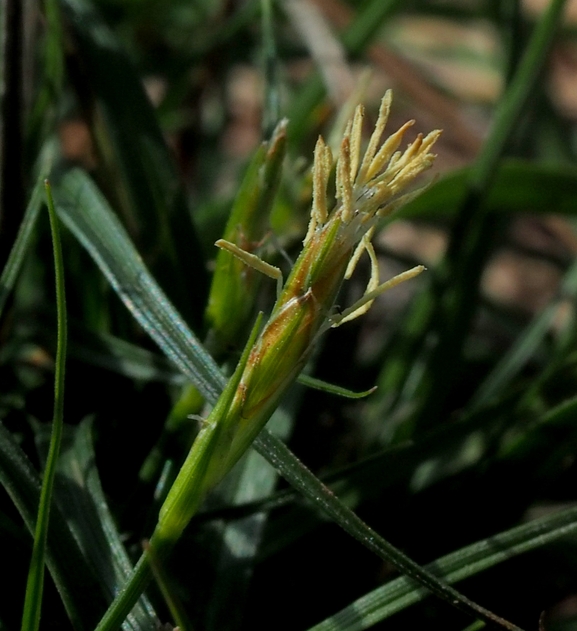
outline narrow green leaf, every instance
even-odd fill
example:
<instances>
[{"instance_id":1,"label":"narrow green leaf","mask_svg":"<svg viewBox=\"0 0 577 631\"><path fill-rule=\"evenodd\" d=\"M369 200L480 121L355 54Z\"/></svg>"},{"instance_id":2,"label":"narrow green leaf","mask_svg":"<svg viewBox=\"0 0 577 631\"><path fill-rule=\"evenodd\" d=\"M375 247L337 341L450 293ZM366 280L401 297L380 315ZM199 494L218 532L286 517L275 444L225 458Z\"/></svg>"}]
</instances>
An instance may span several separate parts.
<instances>
[{"instance_id":1,"label":"narrow green leaf","mask_svg":"<svg viewBox=\"0 0 577 631\"><path fill-rule=\"evenodd\" d=\"M450 584L458 582L523 553L542 547L577 530L577 508L571 508L528 523L480 541L445 556L426 566L432 572ZM361 631L425 598L428 594L404 576L382 586L360 598L344 609L322 622L309 629L309 631Z\"/></svg>"},{"instance_id":2,"label":"narrow green leaf","mask_svg":"<svg viewBox=\"0 0 577 631\"><path fill-rule=\"evenodd\" d=\"M280 119L280 102L277 53L274 32L274 28L272 4L271 0L261 0L262 49L265 85L264 94L263 133L265 138L270 136L275 126Z\"/></svg>"},{"instance_id":3,"label":"narrow green leaf","mask_svg":"<svg viewBox=\"0 0 577 631\"><path fill-rule=\"evenodd\" d=\"M351 465L322 476L322 480L345 505L353 510L360 504L373 501L389 489L408 488L413 492L419 492L437 482L479 464L491 449L496 435L504 425L502 413L498 408L492 408L466 420L444 425L414 440L406 441L384 449ZM297 538L317 525L320 515L315 515L298 504L273 522L267 534L265 555L275 552L291 542L294 531ZM253 503L200 515L199 519L233 519L250 511L269 510L298 501L300 493L293 489L275 493L261 503Z\"/></svg>"},{"instance_id":4,"label":"narrow green leaf","mask_svg":"<svg viewBox=\"0 0 577 631\"><path fill-rule=\"evenodd\" d=\"M55 491L55 498L75 537L98 578L102 591L106 593L107 601L112 601L116 593L124 583L133 568L107 504L100 482L96 466L91 434L92 423L88 418L76 428L68 428L72 434L69 444L63 448L58 468L59 475ZM124 626L125 630L137 631L154 627L157 620L153 610L147 599L142 597L130 613Z\"/></svg>"},{"instance_id":5,"label":"narrow green leaf","mask_svg":"<svg viewBox=\"0 0 577 631\"><path fill-rule=\"evenodd\" d=\"M0 233L0 268L6 264L8 254L17 234L26 203L24 175L24 134L23 115L24 109L23 54L25 38L25 13L23 3L19 0L4 0L0 8L0 69L1 87L0 112L0 203L2 226Z\"/></svg>"},{"instance_id":6,"label":"narrow green leaf","mask_svg":"<svg viewBox=\"0 0 577 631\"><path fill-rule=\"evenodd\" d=\"M485 200L494 181L498 165L530 94L537 89L537 80L560 23L565 0L552 0L546 7L534 29L514 75L496 109L489 134L468 175L464 195L458 205L458 212L452 231L445 258L438 270L438 285L430 292L433 298L432 307L426 317L423 331L427 331L427 339L437 338L432 351L426 350L426 368L419 379L418 393L419 405L406 429L407 433L435 424L439 419L461 369L463 349L477 305L482 271L491 251L491 245L500 227L494 215L489 217ZM430 326L436 327L436 333L432 336ZM424 308L422 298L417 308Z\"/></svg>"},{"instance_id":7,"label":"narrow green leaf","mask_svg":"<svg viewBox=\"0 0 577 631\"><path fill-rule=\"evenodd\" d=\"M505 93L496 110L490 133L473 166L468 182L470 190L480 191L487 190L491 184L497 166L506 144L511 136L524 106L535 87L561 20L566 0L551 0L534 29L526 49L519 61L518 67Z\"/></svg>"},{"instance_id":8,"label":"narrow green leaf","mask_svg":"<svg viewBox=\"0 0 577 631\"><path fill-rule=\"evenodd\" d=\"M230 427L215 420L225 416L234 398L253 344L259 332L262 321L262 312L256 321L236 369L217 401L208 419L203 423L184 462L159 511L158 520L149 542L155 557L155 562L162 563L173 549L191 518L204 500L207 494L230 468L226 466L229 447L228 442L222 438L230 435ZM153 577L151 564L148 555L144 551L129 579L108 609L97 627L97 631L111 631L118 628L132 609L137 599Z\"/></svg>"},{"instance_id":9,"label":"narrow green leaf","mask_svg":"<svg viewBox=\"0 0 577 631\"><path fill-rule=\"evenodd\" d=\"M58 115L54 104L63 97L63 88L65 73L65 50L62 21L59 4L59 0L45 0L42 5L44 25L44 44L41 50L41 63L37 80L37 89L26 120L27 149L29 155L35 155L37 146L44 142L45 138L54 132Z\"/></svg>"},{"instance_id":10,"label":"narrow green leaf","mask_svg":"<svg viewBox=\"0 0 577 631\"><path fill-rule=\"evenodd\" d=\"M51 515L46 556L46 562L70 618L75 629L89 631L93 629L106 606L102 591L59 509L55 508ZM33 533L40 496L40 482L37 474L25 455L8 430L0 422L0 482L7 492L21 516L28 530Z\"/></svg>"},{"instance_id":11,"label":"narrow green leaf","mask_svg":"<svg viewBox=\"0 0 577 631\"><path fill-rule=\"evenodd\" d=\"M378 556L390 562L400 571L408 577L407 582L411 584L418 583L423 593L429 591L469 615L505 629L519 631L520 628L474 602L451 587L428 568L421 567L379 535L366 524L352 511L343 504L299 461L294 457L283 443L271 440L270 433L262 432L254 443L256 449L264 455L294 487L298 489L310 500L349 534Z\"/></svg>"},{"instance_id":12,"label":"narrow green leaf","mask_svg":"<svg viewBox=\"0 0 577 631\"><path fill-rule=\"evenodd\" d=\"M7 298L13 288L27 251L30 244L33 232L40 210L45 199L45 189L44 182L50 170L55 148L53 143L49 143L44 149L39 160L38 177L33 189L21 224L15 241L10 252L8 259L0 277L0 317Z\"/></svg>"},{"instance_id":13,"label":"narrow green leaf","mask_svg":"<svg viewBox=\"0 0 577 631\"><path fill-rule=\"evenodd\" d=\"M346 398L353 399L359 399L367 397L375 391L377 387L373 387L365 391L358 392L317 379L304 374L301 374L298 379L300 383L310 388L318 390Z\"/></svg>"},{"instance_id":14,"label":"narrow green leaf","mask_svg":"<svg viewBox=\"0 0 577 631\"><path fill-rule=\"evenodd\" d=\"M250 252L265 240L270 226L270 216L281 178L286 145L286 120L277 125L271 138L260 145L250 162L239 189L222 238L240 248ZM252 314L260 285L262 274L250 268L243 262L224 249L219 249L216 256L215 269L211 285L208 304L205 313L205 320L208 329L207 344L217 357L243 337L250 325L248 321ZM229 317L231 313L235 314L234 318Z\"/></svg>"},{"instance_id":15,"label":"narrow green leaf","mask_svg":"<svg viewBox=\"0 0 577 631\"><path fill-rule=\"evenodd\" d=\"M577 396L576 396L563 402L549 410L541 419L541 423L545 425L550 425L557 426L565 424L573 424L576 417L577 409Z\"/></svg>"},{"instance_id":16,"label":"narrow green leaf","mask_svg":"<svg viewBox=\"0 0 577 631\"><path fill-rule=\"evenodd\" d=\"M400 484L409 485L412 491L419 491L445 477L459 472L478 463L492 443L492 439L502 422L499 411L493 408L472 418L442 426L424 436L383 449L362 460L322 476L321 481L348 506L353 507L364 501L370 501L386 490ZM259 501L207 511L195 517L200 521L218 519L233 520L257 512L269 511L297 501L301 494L295 489L286 489ZM567 408L558 409L560 415L566 410L564 418L570 418L573 409L567 401ZM286 524L294 523L297 519L289 513L286 517ZM422 470L428 474L423 476Z\"/></svg>"},{"instance_id":17,"label":"narrow green leaf","mask_svg":"<svg viewBox=\"0 0 577 631\"><path fill-rule=\"evenodd\" d=\"M69 355L93 365L99 366L115 372L128 378L145 381L161 381L169 383L182 385L185 379L181 372L168 360L162 355L150 351L112 335L103 333L96 333L77 327L71 322L70 332Z\"/></svg>"},{"instance_id":18,"label":"narrow green leaf","mask_svg":"<svg viewBox=\"0 0 577 631\"><path fill-rule=\"evenodd\" d=\"M156 556L152 548L146 540L143 544L143 549L149 557L151 567L154 578L160 590L177 628L181 631L192 631L192 625L176 593L169 576L166 572L162 563Z\"/></svg>"},{"instance_id":19,"label":"narrow green leaf","mask_svg":"<svg viewBox=\"0 0 577 631\"><path fill-rule=\"evenodd\" d=\"M54 182L54 193L58 211L62 219L92 256L134 317L156 342L167 356L191 379L209 401L215 401L226 381L213 361L176 311L146 268L123 228L103 196L89 177L80 169L73 169Z\"/></svg>"},{"instance_id":20,"label":"narrow green leaf","mask_svg":"<svg viewBox=\"0 0 577 631\"><path fill-rule=\"evenodd\" d=\"M549 331L552 322L558 311L558 307L563 301L568 299L574 301L577 296L577 261L575 261L564 275L558 295L539 313L516 340L514 344L497 363L481 385L467 406L467 410L472 412L487 404L494 396L503 391L510 382L526 364L541 344Z\"/></svg>"},{"instance_id":21,"label":"narrow green leaf","mask_svg":"<svg viewBox=\"0 0 577 631\"><path fill-rule=\"evenodd\" d=\"M577 169L565 166L541 164L513 158L507 158L502 161L496 172L494 181L484 203L488 213L555 213L572 216L577 213L577 209L574 201L577 195ZM442 220L452 218L465 191L467 181L471 176L471 168L467 167L447 174L427 188L424 192L402 208L394 217L433 219Z\"/></svg>"},{"instance_id":22,"label":"narrow green leaf","mask_svg":"<svg viewBox=\"0 0 577 631\"><path fill-rule=\"evenodd\" d=\"M395 13L401 4L400 0L370 0L361 5L353 20L343 33L341 37L344 45L349 54L353 57L361 55L368 45L383 26L388 17ZM304 85L300 87L298 93L292 100L288 116L291 122L289 139L296 147L309 130L312 118L311 114L319 104L326 92L320 73L315 73Z\"/></svg>"},{"instance_id":23,"label":"narrow green leaf","mask_svg":"<svg viewBox=\"0 0 577 631\"><path fill-rule=\"evenodd\" d=\"M64 384L67 338L66 305L64 278L64 269L57 213L54 207L50 185L46 180L46 189L48 200L48 208L52 236L56 285L57 321L58 338L55 367L54 408L50 446L44 473L34 537L34 543L27 583L21 631L37 631L40 623L44 578L44 571L49 523L54 483L63 429Z\"/></svg>"}]
</instances>

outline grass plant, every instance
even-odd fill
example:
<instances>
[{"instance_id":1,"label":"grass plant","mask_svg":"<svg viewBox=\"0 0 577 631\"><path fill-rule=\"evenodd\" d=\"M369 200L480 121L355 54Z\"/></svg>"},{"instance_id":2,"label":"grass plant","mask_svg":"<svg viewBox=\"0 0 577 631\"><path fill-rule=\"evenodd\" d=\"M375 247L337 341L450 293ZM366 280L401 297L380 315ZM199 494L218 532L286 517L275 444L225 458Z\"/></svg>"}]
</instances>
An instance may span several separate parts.
<instances>
[{"instance_id":1,"label":"grass plant","mask_svg":"<svg viewBox=\"0 0 577 631\"><path fill-rule=\"evenodd\" d=\"M535 14L518 1L488 3L313 0L258 1L46 0L36 5L8 1L0 7L3 83L0 134L0 486L0 531L11 578L0 597L0 629L151 630L165 623L185 631L420 629L573 629L575 588L577 404L575 304L576 105L559 86L561 54L577 45L563 0L550 0ZM499 78L501 89L475 101L452 77L463 66L469 76ZM463 28L473 29L485 48L458 39ZM508 294L490 279L508 278ZM56 292L52 278L52 245L57 273Z\"/></svg>"}]
</instances>

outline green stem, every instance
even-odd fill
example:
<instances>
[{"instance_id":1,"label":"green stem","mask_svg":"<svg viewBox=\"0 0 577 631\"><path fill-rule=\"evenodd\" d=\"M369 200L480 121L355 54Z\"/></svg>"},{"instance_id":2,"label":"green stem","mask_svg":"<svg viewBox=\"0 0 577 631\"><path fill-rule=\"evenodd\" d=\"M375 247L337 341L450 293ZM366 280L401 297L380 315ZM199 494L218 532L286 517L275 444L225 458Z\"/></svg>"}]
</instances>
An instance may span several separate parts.
<instances>
[{"instance_id":1,"label":"green stem","mask_svg":"<svg viewBox=\"0 0 577 631\"><path fill-rule=\"evenodd\" d=\"M154 549L151 547L149 542L143 542L143 548L148 556L148 564L151 568L154 579L160 590L174 622L179 631L192 631L192 625L168 575L162 562L158 557Z\"/></svg>"},{"instance_id":2,"label":"green stem","mask_svg":"<svg viewBox=\"0 0 577 631\"><path fill-rule=\"evenodd\" d=\"M223 454L220 450L223 443L222 438L227 429L227 413L259 330L262 318L258 317L237 368L195 440L183 465L160 511L158 522L149 543L150 555L161 563L168 555L180 537L184 529L198 509L206 493L230 468L226 461L227 448ZM116 597L95 631L113 631L119 627L131 610L152 577L152 571L147 553L145 551L125 585Z\"/></svg>"},{"instance_id":3,"label":"green stem","mask_svg":"<svg viewBox=\"0 0 577 631\"><path fill-rule=\"evenodd\" d=\"M117 595L114 601L114 606L109 608L99 623L95 631L100 631L118 629L122 624L134 606L140 596L153 578L152 570L146 551L140 558L124 586ZM155 558L164 558L168 553L167 549L163 555L159 550L155 550Z\"/></svg>"},{"instance_id":4,"label":"green stem","mask_svg":"<svg viewBox=\"0 0 577 631\"><path fill-rule=\"evenodd\" d=\"M45 182L53 245L56 282L57 321L57 347L55 377L55 394L52 433L41 492L32 555L28 576L21 631L37 631L40 623L44 576L44 570L48 528L53 487L61 441L63 426L63 413L65 366L67 339L66 306L63 261L58 223L49 183Z\"/></svg>"}]
</instances>

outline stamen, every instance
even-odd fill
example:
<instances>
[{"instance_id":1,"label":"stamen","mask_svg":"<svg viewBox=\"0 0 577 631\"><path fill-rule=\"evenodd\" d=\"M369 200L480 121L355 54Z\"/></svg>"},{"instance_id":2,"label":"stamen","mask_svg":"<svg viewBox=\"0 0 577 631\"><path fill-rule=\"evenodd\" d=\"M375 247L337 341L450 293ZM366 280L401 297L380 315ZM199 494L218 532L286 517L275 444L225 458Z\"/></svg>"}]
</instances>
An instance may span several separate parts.
<instances>
[{"instance_id":1,"label":"stamen","mask_svg":"<svg viewBox=\"0 0 577 631\"><path fill-rule=\"evenodd\" d=\"M374 226L365 236L359 246L363 244L363 250L366 250L369 256L371 264L371 274L365 291L365 295L370 294L379 287L379 271L378 260L373 246L371 240L374 230ZM352 311L347 310L347 315L338 320L338 325L357 318L368 311L375 299L369 301L365 301L360 304L356 303L358 307ZM360 247L356 249L359 251Z\"/></svg>"},{"instance_id":2,"label":"stamen","mask_svg":"<svg viewBox=\"0 0 577 631\"><path fill-rule=\"evenodd\" d=\"M344 276L345 280L349 280L351 277L362 255L366 248L365 238L363 238L357 245L349 262Z\"/></svg>"},{"instance_id":3,"label":"stamen","mask_svg":"<svg viewBox=\"0 0 577 631\"><path fill-rule=\"evenodd\" d=\"M257 256L240 248L235 244L223 239L220 239L215 242L216 246L229 252L248 266L277 281L277 298L280 294L283 286L283 278L282 271L277 267L265 262Z\"/></svg>"},{"instance_id":4,"label":"stamen","mask_svg":"<svg viewBox=\"0 0 577 631\"><path fill-rule=\"evenodd\" d=\"M362 136L362 126L364 118L364 109L360 104L355 111L350 137L351 149L350 179L351 183L354 183L359 165L360 160L360 156Z\"/></svg>"},{"instance_id":5,"label":"stamen","mask_svg":"<svg viewBox=\"0 0 577 631\"><path fill-rule=\"evenodd\" d=\"M375 226L372 226L366 233L361 241L360 241L352 255L346 270L345 275L346 280L350 279L363 253L371 244L371 240L375 230Z\"/></svg>"},{"instance_id":6,"label":"stamen","mask_svg":"<svg viewBox=\"0 0 577 631\"><path fill-rule=\"evenodd\" d=\"M359 171L358 178L359 185L368 181L367 174L369 168L374 158L388 119L392 100L392 91L388 90L381 101L378 118L374 130L372 134Z\"/></svg>"},{"instance_id":7,"label":"stamen","mask_svg":"<svg viewBox=\"0 0 577 631\"><path fill-rule=\"evenodd\" d=\"M311 217L303 244L307 243L319 224L322 225L326 222L328 216L326 191L328 179L330 172L330 167L327 168L327 163L326 146L323 139L319 135L315 148L313 166L313 188Z\"/></svg>"},{"instance_id":8,"label":"stamen","mask_svg":"<svg viewBox=\"0 0 577 631\"><path fill-rule=\"evenodd\" d=\"M330 146L325 145L325 149L323 157L324 167L326 171L327 175L327 180L333 165L333 159L332 152Z\"/></svg>"},{"instance_id":9,"label":"stamen","mask_svg":"<svg viewBox=\"0 0 577 631\"><path fill-rule=\"evenodd\" d=\"M332 322L331 326L334 328L349 320L351 315L356 313L366 303L371 302L376 298L383 293L407 280L411 279L418 275L426 269L423 265L419 265L396 276L380 285L374 290L366 294L358 301L339 315L331 317Z\"/></svg>"},{"instance_id":10,"label":"stamen","mask_svg":"<svg viewBox=\"0 0 577 631\"><path fill-rule=\"evenodd\" d=\"M396 132L387 139L378 152L372 161L368 169L366 177L366 181L369 182L381 172L387 162L392 161L392 157L400 144L406 131L413 125L415 121L408 121Z\"/></svg>"},{"instance_id":11,"label":"stamen","mask_svg":"<svg viewBox=\"0 0 577 631\"><path fill-rule=\"evenodd\" d=\"M347 135L343 138L337 166L337 177L338 195L342 202L342 212L341 216L343 224L349 223L353 216L353 197L352 184L350 178L350 145L349 136Z\"/></svg>"},{"instance_id":12,"label":"stamen","mask_svg":"<svg viewBox=\"0 0 577 631\"><path fill-rule=\"evenodd\" d=\"M429 148L437 141L441 134L441 130L434 130L425 136L422 143L421 151L427 153ZM436 156L436 154L430 154L433 160Z\"/></svg>"}]
</instances>

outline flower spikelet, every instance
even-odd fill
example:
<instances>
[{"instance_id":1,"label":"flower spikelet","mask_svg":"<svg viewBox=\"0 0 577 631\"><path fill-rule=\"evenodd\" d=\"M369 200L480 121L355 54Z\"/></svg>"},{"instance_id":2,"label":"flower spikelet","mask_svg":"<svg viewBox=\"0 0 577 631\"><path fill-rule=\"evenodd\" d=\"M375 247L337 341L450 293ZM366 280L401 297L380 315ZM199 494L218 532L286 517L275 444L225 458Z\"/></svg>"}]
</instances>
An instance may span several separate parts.
<instances>
[{"instance_id":1,"label":"flower spikelet","mask_svg":"<svg viewBox=\"0 0 577 631\"><path fill-rule=\"evenodd\" d=\"M391 104L391 92L382 99L377 121L365 152L361 157L362 130L365 109L359 106L346 129L336 161L321 137L316 144L313 166L313 197L310 221L301 252L284 284L280 270L227 241L220 240L217 244L253 267L277 280L280 287L277 300L267 322L259 333L255 328L234 374L210 415L205 421L184 465L160 512L159 522L153 538L157 543L175 542L192 516L204 494L224 476L247 449L278 406L280 398L302 370L319 335L331 326L337 326L364 313L380 293L420 273L424 268L419 266L379 284L377 259L371 240L380 219L389 215L416 193L406 191L418 175L431 166L435 156L430 151L441 132L435 131L424 137L420 135L403 151L399 150L404 135L414 122L408 122L381 144ZM334 314L334 304L343 281L350 277L360 257L366 250L371 262L371 277L364 296L342 313ZM336 202L330 210L326 191L334 169ZM194 487L194 502L190 500L189 484Z\"/></svg>"},{"instance_id":2,"label":"flower spikelet","mask_svg":"<svg viewBox=\"0 0 577 631\"><path fill-rule=\"evenodd\" d=\"M405 133L413 124L413 120L407 123L381 144L391 104L390 90L382 100L377 121L364 155L361 150L364 107L358 106L346 129L336 161L322 138L318 139L314 152L313 173L313 193L311 216L301 253L279 295L269 319L250 352L233 405L246 428L252 426L256 418L268 418L278 403L278 399L302 369L319 334L331 326L337 326L365 312L376 296L391 287L420 273L424 268L420 265L380 285L378 275L378 264L371 240L380 219L389 215L416 193L406 191L416 177L431 166L435 157L430 150L440 134L437 130L424 137L420 134L404 151L398 151ZM342 282L350 276L360 257L366 250L371 262L371 276L364 297L339 315L334 314L334 304ZM327 187L334 168L335 174L336 204L329 212L327 198ZM235 436L232 452L245 445L248 437L241 431ZM262 425L262 421L254 423L260 429ZM253 429L247 432L254 438Z\"/></svg>"},{"instance_id":3,"label":"flower spikelet","mask_svg":"<svg viewBox=\"0 0 577 631\"><path fill-rule=\"evenodd\" d=\"M343 279L349 279L365 250L371 259L371 274L366 296L379 291L378 266L371 240L379 220L389 215L421 191L405 192L415 178L432 165L435 155L429 151L442 132L434 131L424 137L420 133L404 152L398 151L405 133L415 122L410 120L380 145L390 111L392 94L389 90L382 100L376 124L361 162L360 153L364 109L360 104L356 109L354 116L347 126L335 165L329 150L320 136L317 143L313 166L313 203L310 222L303 245L305 249L312 243L314 237L328 222L340 223L339 248L354 247ZM326 209L326 190L330 171L335 166L337 205L329 215ZM365 296L363 303L340 318L333 318L332 326L337 326L365 312L373 301Z\"/></svg>"}]
</instances>

